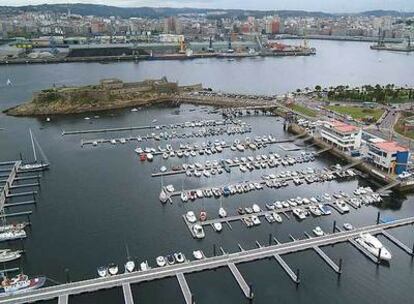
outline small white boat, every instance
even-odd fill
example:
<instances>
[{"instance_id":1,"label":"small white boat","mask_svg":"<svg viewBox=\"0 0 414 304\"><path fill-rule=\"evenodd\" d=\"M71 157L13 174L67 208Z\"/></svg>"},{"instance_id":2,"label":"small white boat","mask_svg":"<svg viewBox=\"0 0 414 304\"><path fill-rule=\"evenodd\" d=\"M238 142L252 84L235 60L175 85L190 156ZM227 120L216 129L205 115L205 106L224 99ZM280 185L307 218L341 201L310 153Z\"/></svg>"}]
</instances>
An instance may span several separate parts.
<instances>
[{"instance_id":1,"label":"small white boat","mask_svg":"<svg viewBox=\"0 0 414 304\"><path fill-rule=\"evenodd\" d=\"M125 273L130 273L134 271L135 269L135 262L132 260L130 260L126 262L124 266L125 270Z\"/></svg>"},{"instance_id":2,"label":"small white boat","mask_svg":"<svg viewBox=\"0 0 414 304\"><path fill-rule=\"evenodd\" d=\"M140 270L143 271L149 270L150 268L147 261L143 261L145 262L141 262L140 265Z\"/></svg>"},{"instance_id":3,"label":"small white boat","mask_svg":"<svg viewBox=\"0 0 414 304\"><path fill-rule=\"evenodd\" d=\"M104 266L99 267L97 268L97 272L100 278L101 277L107 277L108 275L108 267Z\"/></svg>"},{"instance_id":4,"label":"small white boat","mask_svg":"<svg viewBox=\"0 0 414 304\"><path fill-rule=\"evenodd\" d=\"M166 166L161 166L160 171L161 172L166 172L167 170Z\"/></svg>"},{"instance_id":5,"label":"small white boat","mask_svg":"<svg viewBox=\"0 0 414 304\"><path fill-rule=\"evenodd\" d=\"M318 226L313 229L313 233L317 236L323 236L325 234L323 230L322 230L320 226Z\"/></svg>"},{"instance_id":6,"label":"small white boat","mask_svg":"<svg viewBox=\"0 0 414 304\"><path fill-rule=\"evenodd\" d=\"M185 262L185 258L184 254L183 254L180 252L176 253L174 253L174 257L177 263L181 263Z\"/></svg>"},{"instance_id":7,"label":"small white boat","mask_svg":"<svg viewBox=\"0 0 414 304\"><path fill-rule=\"evenodd\" d=\"M108 268L108 272L110 275L114 275L118 274L118 272L119 270L117 265L112 263L113 264L110 264Z\"/></svg>"},{"instance_id":8,"label":"small white boat","mask_svg":"<svg viewBox=\"0 0 414 304\"><path fill-rule=\"evenodd\" d=\"M252 206L253 212L257 213L261 212L261 208L256 204L253 204Z\"/></svg>"},{"instance_id":9,"label":"small white boat","mask_svg":"<svg viewBox=\"0 0 414 304\"><path fill-rule=\"evenodd\" d=\"M180 196L181 196L182 203L183 202L187 202L188 200L188 196L186 192L184 191L182 191Z\"/></svg>"},{"instance_id":10,"label":"small white boat","mask_svg":"<svg viewBox=\"0 0 414 304\"><path fill-rule=\"evenodd\" d=\"M282 222L282 218L278 213L274 212L272 212L272 215L276 222L280 223Z\"/></svg>"},{"instance_id":11,"label":"small white boat","mask_svg":"<svg viewBox=\"0 0 414 304\"><path fill-rule=\"evenodd\" d=\"M216 232L220 232L222 229L222 224L219 222L215 222L214 224L213 222L213 227Z\"/></svg>"},{"instance_id":12,"label":"small white boat","mask_svg":"<svg viewBox=\"0 0 414 304\"><path fill-rule=\"evenodd\" d=\"M166 261L164 256L159 256L156 258L156 262L159 267L164 267L166 265Z\"/></svg>"},{"instance_id":13,"label":"small white boat","mask_svg":"<svg viewBox=\"0 0 414 304\"><path fill-rule=\"evenodd\" d=\"M368 233L361 233L359 237L355 239L358 243L376 257L380 258L379 259L388 261L391 260L392 256L391 254L388 250L377 238L372 235Z\"/></svg>"},{"instance_id":14,"label":"small white boat","mask_svg":"<svg viewBox=\"0 0 414 304\"><path fill-rule=\"evenodd\" d=\"M344 212L349 212L350 210L349 206L342 200L337 200L339 201L335 201L337 202L335 203L338 208Z\"/></svg>"},{"instance_id":15,"label":"small white boat","mask_svg":"<svg viewBox=\"0 0 414 304\"><path fill-rule=\"evenodd\" d=\"M146 157L148 161L152 161L153 159L153 154L152 153L148 153L147 152Z\"/></svg>"},{"instance_id":16,"label":"small white boat","mask_svg":"<svg viewBox=\"0 0 414 304\"><path fill-rule=\"evenodd\" d=\"M227 217L227 211L222 207L219 208L219 212L218 212L220 217L222 218Z\"/></svg>"},{"instance_id":17,"label":"small white boat","mask_svg":"<svg viewBox=\"0 0 414 304\"><path fill-rule=\"evenodd\" d=\"M202 226L198 224L195 224L193 227L193 231L196 238L201 239L205 237L205 234Z\"/></svg>"},{"instance_id":18,"label":"small white boat","mask_svg":"<svg viewBox=\"0 0 414 304\"><path fill-rule=\"evenodd\" d=\"M197 219L194 212L192 211L188 211L186 214L186 218L190 223L194 223L198 220Z\"/></svg>"},{"instance_id":19,"label":"small white boat","mask_svg":"<svg viewBox=\"0 0 414 304\"><path fill-rule=\"evenodd\" d=\"M193 256L196 260L200 260L204 258L204 255L202 251L200 250L196 250L194 251L193 252Z\"/></svg>"},{"instance_id":20,"label":"small white boat","mask_svg":"<svg viewBox=\"0 0 414 304\"><path fill-rule=\"evenodd\" d=\"M253 215L251 218L252 221L254 225L260 225L261 223L261 222L257 216Z\"/></svg>"},{"instance_id":21,"label":"small white boat","mask_svg":"<svg viewBox=\"0 0 414 304\"><path fill-rule=\"evenodd\" d=\"M139 110L137 108L133 108L132 107L131 112L137 112Z\"/></svg>"},{"instance_id":22,"label":"small white boat","mask_svg":"<svg viewBox=\"0 0 414 304\"><path fill-rule=\"evenodd\" d=\"M23 251L19 250L15 251L11 251L10 249L4 249L0 250L0 262L3 262L1 263L12 261L20 258Z\"/></svg>"},{"instance_id":23,"label":"small white boat","mask_svg":"<svg viewBox=\"0 0 414 304\"><path fill-rule=\"evenodd\" d=\"M348 231L353 229L353 228L352 224L348 223L344 223L343 226L345 230L349 230Z\"/></svg>"}]
</instances>

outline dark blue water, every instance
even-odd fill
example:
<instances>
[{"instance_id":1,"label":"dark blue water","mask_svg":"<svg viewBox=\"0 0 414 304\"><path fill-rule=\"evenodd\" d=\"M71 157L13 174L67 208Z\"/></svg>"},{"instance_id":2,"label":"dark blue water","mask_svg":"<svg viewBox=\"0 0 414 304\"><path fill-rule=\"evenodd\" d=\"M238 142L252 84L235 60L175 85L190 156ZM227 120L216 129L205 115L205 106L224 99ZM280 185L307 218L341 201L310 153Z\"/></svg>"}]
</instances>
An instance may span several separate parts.
<instances>
[{"instance_id":1,"label":"dark blue water","mask_svg":"<svg viewBox=\"0 0 414 304\"><path fill-rule=\"evenodd\" d=\"M184 204L177 200L164 206L159 203L160 179L149 176L163 165L170 166L184 161L179 159L165 161L158 157L153 163L141 163L134 152L135 144L80 147L81 139L111 136L106 134L61 136L61 130L111 127L148 124L155 118L161 123L181 122L196 119L220 119L219 114L207 114L209 108L189 106L181 106L179 115L175 114L175 108L149 108L136 113L125 110L101 113L100 118L87 121L82 118L95 114L52 117L51 124L35 118L16 118L0 115L0 151L0 161L18 159L21 152L26 160L31 158L28 129L31 128L51 163L51 170L43 173L37 207L33 207L32 226L23 245L27 253L22 261L7 266L22 266L25 272L31 275L42 274L59 281L65 281L64 269L68 267L71 281L94 277L98 266L112 261L122 266L126 259L125 244L138 261L148 260L154 267L156 256L182 250L189 257L194 249L201 249L208 255L212 255L213 243L231 252L238 250L238 243L245 249L255 248L255 241L266 244L270 232L283 242L290 241L289 233L298 238L318 225L328 232L334 219L341 225L347 221L359 226L375 223L378 208L373 206L353 210L347 215L342 216L335 212L331 216L320 218L310 218L300 223L293 219L271 225L263 221L260 226L249 229L239 222L232 223L232 230L225 226L220 234L206 227L206 238L201 241L193 240L181 217L186 211L206 209L212 217L217 216L220 200L206 199ZM130 81L167 75L169 79L185 83L201 82L216 89L257 93L281 93L298 88L317 85L381 83L413 84L414 59L412 55L369 51L369 45L364 43L311 41L319 49L315 57L248 59L232 62L217 60L207 60L98 64L77 64L0 66L0 84L5 84L7 77L13 81L13 87L0 86L0 109L6 108L28 100L34 91L56 84L62 85L93 83L104 77L117 77ZM344 259L344 272L339 282L335 273L312 251L283 256L293 269L300 268L302 281L298 289L273 259L238 265L245 279L254 286L256 303L410 303L414 294L411 288L414 278L411 258L387 240L381 239L392 252L393 258L389 266L376 266L349 244L341 244L323 249L335 260ZM229 213L234 214L237 207L256 203L264 207L265 203L297 196L308 197L328 192L343 190L350 193L357 187L370 182L355 179L348 181L336 181L275 190L267 189L224 199L222 203ZM185 276L197 303L247 303L228 269L222 269ZM171 278L132 286L136 303L184 303L177 281ZM173 183L177 189L228 183L257 179L263 174L287 169L280 168L253 171L242 175L238 170L212 178L186 178L181 175L164 178L164 184ZM273 117L247 117L242 119L253 126L253 134L221 137L226 140L248 136L271 134L279 138L290 137L283 131L281 121ZM414 212L412 197L394 195L379 206L383 216L398 218L412 216ZM70 303L122 303L122 293L119 288L96 294L75 296ZM402 227L391 232L410 247L413 243L412 227ZM313 163L295 165L298 169L310 166L320 168L336 163L336 159L325 155ZM190 157L191 162L218 159L242 154L227 150L221 155ZM275 145L255 153L277 152L282 155L287 153ZM112 136L145 135L147 131L118 132ZM22 247L21 243L9 243L2 247ZM159 146L158 142L143 142L143 146ZM206 139L181 140L187 142L201 142ZM28 210L27 206L12 211Z\"/></svg>"}]
</instances>

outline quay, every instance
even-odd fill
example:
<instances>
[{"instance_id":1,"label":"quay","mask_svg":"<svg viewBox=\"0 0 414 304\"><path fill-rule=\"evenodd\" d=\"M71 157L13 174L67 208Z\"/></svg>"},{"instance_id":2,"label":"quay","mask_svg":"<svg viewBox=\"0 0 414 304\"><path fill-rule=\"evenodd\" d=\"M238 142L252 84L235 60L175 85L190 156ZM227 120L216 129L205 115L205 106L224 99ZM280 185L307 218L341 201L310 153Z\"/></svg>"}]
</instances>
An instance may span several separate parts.
<instances>
[{"instance_id":1,"label":"quay","mask_svg":"<svg viewBox=\"0 0 414 304\"><path fill-rule=\"evenodd\" d=\"M68 295L70 303L70 296L88 292L95 292L104 289L119 287L126 283L132 284L175 276L178 274L185 274L204 271L224 267L228 267L229 263L242 263L272 257L276 254L280 255L302 251L313 248L315 246L324 246L349 241L363 233L379 234L388 229L414 224L414 217L409 217L390 222L371 225L358 228L348 231L341 231L319 237L302 239L290 242L273 245L232 253L206 258L202 260L193 261L160 268L155 268L145 271L138 271L131 273L102 278L98 278L52 286L26 292L27 293L7 296L1 298L2 304L20 304L52 299L56 299L64 295Z\"/></svg>"}]
</instances>

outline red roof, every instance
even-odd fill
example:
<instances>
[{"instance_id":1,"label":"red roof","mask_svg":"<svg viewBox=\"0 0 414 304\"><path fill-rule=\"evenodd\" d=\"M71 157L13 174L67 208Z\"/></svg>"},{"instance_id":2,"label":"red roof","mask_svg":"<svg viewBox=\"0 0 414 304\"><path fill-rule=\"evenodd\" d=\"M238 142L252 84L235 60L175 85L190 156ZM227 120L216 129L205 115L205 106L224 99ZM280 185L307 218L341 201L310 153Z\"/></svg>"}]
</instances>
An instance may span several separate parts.
<instances>
[{"instance_id":1,"label":"red roof","mask_svg":"<svg viewBox=\"0 0 414 304\"><path fill-rule=\"evenodd\" d=\"M350 125L340 121L335 120L331 120L333 121L329 122L332 127L336 130L340 132L345 133L356 131L358 130L358 127L354 126L355 125Z\"/></svg>"},{"instance_id":2,"label":"red roof","mask_svg":"<svg viewBox=\"0 0 414 304\"><path fill-rule=\"evenodd\" d=\"M397 142L393 141L386 141L382 142L379 142L374 144L376 147L386 152L404 152L409 150L407 148L400 145Z\"/></svg>"}]
</instances>

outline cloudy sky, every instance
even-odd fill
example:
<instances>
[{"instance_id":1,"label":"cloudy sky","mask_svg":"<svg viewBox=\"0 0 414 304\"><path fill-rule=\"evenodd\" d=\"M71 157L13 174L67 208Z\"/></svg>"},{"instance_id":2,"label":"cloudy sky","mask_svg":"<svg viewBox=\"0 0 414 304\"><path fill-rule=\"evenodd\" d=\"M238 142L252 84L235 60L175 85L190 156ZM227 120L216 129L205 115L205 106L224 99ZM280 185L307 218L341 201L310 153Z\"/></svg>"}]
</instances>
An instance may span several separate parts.
<instances>
[{"instance_id":1,"label":"cloudy sky","mask_svg":"<svg viewBox=\"0 0 414 304\"><path fill-rule=\"evenodd\" d=\"M230 8L253 9L260 9L264 10L269 9L281 10L286 9L297 9L313 11L340 12L354 12L377 9L390 9L402 11L414 11L414 0L0 0L0 5L11 5L15 6L20 5L51 3L88 3L112 5L128 7L147 6L191 7L208 8Z\"/></svg>"}]
</instances>

